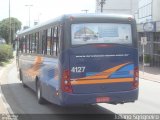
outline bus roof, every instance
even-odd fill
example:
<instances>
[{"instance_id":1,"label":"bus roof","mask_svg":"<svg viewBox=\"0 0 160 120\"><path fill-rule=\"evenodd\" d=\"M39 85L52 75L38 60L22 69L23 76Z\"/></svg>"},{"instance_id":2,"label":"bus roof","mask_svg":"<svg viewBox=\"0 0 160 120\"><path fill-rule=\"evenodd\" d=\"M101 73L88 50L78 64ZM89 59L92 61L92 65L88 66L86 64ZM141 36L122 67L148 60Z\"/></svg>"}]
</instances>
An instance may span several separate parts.
<instances>
[{"instance_id":1,"label":"bus roof","mask_svg":"<svg viewBox=\"0 0 160 120\"><path fill-rule=\"evenodd\" d=\"M54 24L62 22L63 20L70 19L79 19L83 18L81 19L86 18L84 19L91 18L93 19L100 18L110 19L108 18L113 19L120 19L125 21L129 19L127 18L133 18L131 19L135 18L131 15L127 14L110 14L94 13L82 13L84 14L80 13L82 14L65 14L58 17L50 20L41 24L37 25L34 26L25 30L23 30L17 33L18 35L29 32L33 30L38 29L42 27L47 26L53 23L56 23Z\"/></svg>"}]
</instances>

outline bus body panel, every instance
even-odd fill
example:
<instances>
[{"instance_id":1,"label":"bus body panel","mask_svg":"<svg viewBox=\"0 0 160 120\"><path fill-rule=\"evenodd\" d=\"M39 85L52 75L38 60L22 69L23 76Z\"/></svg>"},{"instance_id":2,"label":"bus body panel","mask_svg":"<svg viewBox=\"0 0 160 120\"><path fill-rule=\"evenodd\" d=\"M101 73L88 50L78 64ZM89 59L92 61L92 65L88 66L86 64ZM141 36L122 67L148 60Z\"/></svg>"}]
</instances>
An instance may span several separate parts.
<instances>
[{"instance_id":1,"label":"bus body panel","mask_svg":"<svg viewBox=\"0 0 160 120\"><path fill-rule=\"evenodd\" d=\"M56 91L59 90L60 76L59 63L57 58L50 58L39 56L22 55L19 59L20 59L20 67L22 71L23 79L24 84L31 88L35 91L36 91L36 79L38 79L41 83L42 90L42 94L43 98L51 102L55 101L58 105L59 101L56 95Z\"/></svg>"},{"instance_id":2,"label":"bus body panel","mask_svg":"<svg viewBox=\"0 0 160 120\"><path fill-rule=\"evenodd\" d=\"M131 90L132 88L132 83L134 80L134 68L138 66L136 61L134 61L134 60L136 56L136 51L137 50L132 47L126 47L119 45L109 45L108 44L109 48L96 48L96 45L85 45L87 46L77 47L70 49L70 64L71 78L71 82L73 90L73 93L83 93L81 94L88 93L98 93L111 92L124 91Z\"/></svg>"},{"instance_id":3,"label":"bus body panel","mask_svg":"<svg viewBox=\"0 0 160 120\"><path fill-rule=\"evenodd\" d=\"M21 72L23 79L22 77L24 84L25 84L34 90L36 90L35 86L35 82L33 74L35 74L32 72L35 72L31 69L33 65L35 60L35 56L31 55L22 54L24 55L20 55L19 62L19 64Z\"/></svg>"},{"instance_id":4,"label":"bus body panel","mask_svg":"<svg viewBox=\"0 0 160 120\"><path fill-rule=\"evenodd\" d=\"M42 86L42 90L44 91L42 95L45 99L51 102L53 101L57 103L58 103L56 95L56 91L59 90L60 78L59 62L57 61L60 61L56 58L44 58L43 65L42 65L43 67L41 68L39 78L41 82Z\"/></svg>"},{"instance_id":5,"label":"bus body panel","mask_svg":"<svg viewBox=\"0 0 160 120\"><path fill-rule=\"evenodd\" d=\"M86 94L74 94L66 93L62 93L62 96L61 105L64 106L76 105L83 104L91 104L100 103L102 102L98 102L95 100L99 97L109 97L110 100L107 102L105 103L117 104L121 104L129 102L136 102L134 101L138 99L138 94L139 90L137 89L133 89L135 90L125 91L112 92L102 93L94 93L90 94L92 93ZM102 103L104 103L103 101Z\"/></svg>"}]
</instances>

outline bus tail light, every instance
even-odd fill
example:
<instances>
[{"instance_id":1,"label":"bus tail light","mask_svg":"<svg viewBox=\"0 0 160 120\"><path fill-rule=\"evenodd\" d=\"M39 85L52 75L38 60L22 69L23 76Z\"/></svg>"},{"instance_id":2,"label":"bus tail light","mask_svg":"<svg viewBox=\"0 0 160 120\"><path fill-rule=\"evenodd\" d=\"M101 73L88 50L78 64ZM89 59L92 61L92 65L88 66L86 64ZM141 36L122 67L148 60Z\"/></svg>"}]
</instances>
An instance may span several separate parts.
<instances>
[{"instance_id":1,"label":"bus tail light","mask_svg":"<svg viewBox=\"0 0 160 120\"><path fill-rule=\"evenodd\" d=\"M134 75L133 88L134 89L138 88L139 84L139 69L140 68L136 67L134 69Z\"/></svg>"},{"instance_id":2,"label":"bus tail light","mask_svg":"<svg viewBox=\"0 0 160 120\"><path fill-rule=\"evenodd\" d=\"M66 92L72 93L72 87L70 81L70 74L69 70L64 70L62 76L62 89L65 93Z\"/></svg>"}]
</instances>

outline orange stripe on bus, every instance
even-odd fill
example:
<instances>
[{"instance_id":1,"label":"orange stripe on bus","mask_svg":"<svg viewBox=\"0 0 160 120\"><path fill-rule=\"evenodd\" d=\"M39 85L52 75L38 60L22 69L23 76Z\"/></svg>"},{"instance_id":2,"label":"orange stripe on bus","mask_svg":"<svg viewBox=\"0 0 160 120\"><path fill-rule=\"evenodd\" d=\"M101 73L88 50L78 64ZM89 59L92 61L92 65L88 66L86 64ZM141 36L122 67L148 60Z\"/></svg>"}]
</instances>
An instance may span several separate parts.
<instances>
[{"instance_id":1,"label":"orange stripe on bus","mask_svg":"<svg viewBox=\"0 0 160 120\"><path fill-rule=\"evenodd\" d=\"M126 64L122 64L115 67L111 68L99 73L92 76L89 76L82 78L76 80L89 79L104 79L108 78L111 74L115 72L122 67L128 64L129 63L124 63Z\"/></svg>"},{"instance_id":2,"label":"orange stripe on bus","mask_svg":"<svg viewBox=\"0 0 160 120\"><path fill-rule=\"evenodd\" d=\"M31 67L32 68L27 69L25 72L26 74L32 77L38 76L39 74L40 67L43 61L43 57L39 56L36 56L34 63Z\"/></svg>"},{"instance_id":3,"label":"orange stripe on bus","mask_svg":"<svg viewBox=\"0 0 160 120\"><path fill-rule=\"evenodd\" d=\"M126 82L133 82L133 78L120 78L116 79L110 79L96 80L81 80L71 81L71 85L77 85L90 84L96 84L109 83L113 83Z\"/></svg>"}]
</instances>

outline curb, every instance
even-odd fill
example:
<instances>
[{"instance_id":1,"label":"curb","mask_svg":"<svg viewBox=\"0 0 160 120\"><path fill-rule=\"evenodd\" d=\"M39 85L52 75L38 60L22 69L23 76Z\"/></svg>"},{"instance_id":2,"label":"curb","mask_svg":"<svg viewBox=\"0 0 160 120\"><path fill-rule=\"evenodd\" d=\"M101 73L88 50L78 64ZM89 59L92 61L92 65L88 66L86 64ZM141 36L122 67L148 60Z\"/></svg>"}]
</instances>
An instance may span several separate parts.
<instances>
[{"instance_id":1,"label":"curb","mask_svg":"<svg viewBox=\"0 0 160 120\"><path fill-rule=\"evenodd\" d=\"M148 79L144 77L138 77L144 80L150 81L158 83L160 83L160 81L151 79Z\"/></svg>"}]
</instances>

